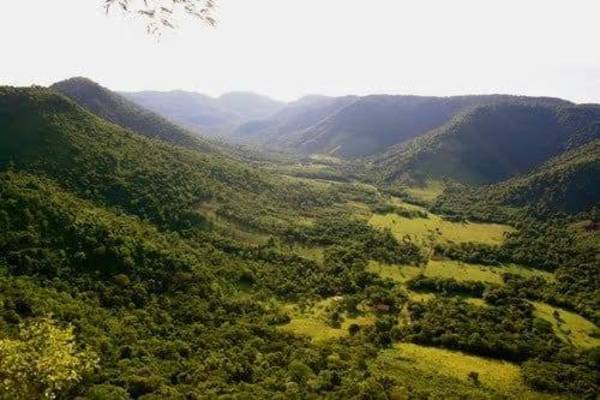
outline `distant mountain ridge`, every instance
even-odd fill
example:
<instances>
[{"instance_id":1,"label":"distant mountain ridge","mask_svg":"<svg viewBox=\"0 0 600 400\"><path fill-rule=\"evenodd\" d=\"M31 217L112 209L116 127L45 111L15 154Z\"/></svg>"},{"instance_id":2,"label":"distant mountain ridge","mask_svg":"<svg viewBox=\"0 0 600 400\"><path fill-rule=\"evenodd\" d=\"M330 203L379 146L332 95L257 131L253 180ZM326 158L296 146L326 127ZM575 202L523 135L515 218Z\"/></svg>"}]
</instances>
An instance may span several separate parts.
<instances>
[{"instance_id":1,"label":"distant mountain ridge","mask_svg":"<svg viewBox=\"0 0 600 400\"><path fill-rule=\"evenodd\" d=\"M242 125L233 136L240 140L261 144L274 149L306 154L321 153L350 159L372 156L386 152L392 147L402 144L442 126L456 116L475 107L506 102L530 102L541 101L561 105L569 105L573 103L558 99L542 98L538 99L504 95L433 97L393 95L372 95L363 97L351 96L332 98L320 97L310 100L291 103L281 111L267 120L255 121Z\"/></svg>"},{"instance_id":2,"label":"distant mountain ridge","mask_svg":"<svg viewBox=\"0 0 600 400\"><path fill-rule=\"evenodd\" d=\"M600 105L587 104L577 105L561 99L502 95L435 97L381 95L332 97L314 95L301 98L284 106L265 97L243 92L225 94L217 99L190 92L142 92L128 97L142 96L142 101L156 101L155 108L172 109L169 113L190 111L178 109L181 101L202 124L219 127L230 140L303 156L315 153L328 154L349 159L360 158L384 186L421 183L427 180L449 180L470 185L485 185L509 182L506 187L522 187L538 181L528 177L554 159L600 138ZM76 78L52 85L53 89L62 93L97 115L141 134L177 144L212 151L217 148L206 141L199 141L188 131L120 95L84 78ZM509 189L496 192L495 197L518 199L518 190L509 196ZM580 179L578 174L560 173L561 179ZM247 119L268 114L266 118L239 123ZM584 164L569 163L582 170ZM516 179L526 179L517 185Z\"/></svg>"},{"instance_id":3,"label":"distant mountain ridge","mask_svg":"<svg viewBox=\"0 0 600 400\"><path fill-rule=\"evenodd\" d=\"M156 91L124 92L120 93L132 102L149 109L189 129L211 136L226 136L239 125L250 120L265 118L281 109L285 104L264 96L249 92L230 92L216 98L193 92L176 90L164 92Z\"/></svg>"}]
</instances>

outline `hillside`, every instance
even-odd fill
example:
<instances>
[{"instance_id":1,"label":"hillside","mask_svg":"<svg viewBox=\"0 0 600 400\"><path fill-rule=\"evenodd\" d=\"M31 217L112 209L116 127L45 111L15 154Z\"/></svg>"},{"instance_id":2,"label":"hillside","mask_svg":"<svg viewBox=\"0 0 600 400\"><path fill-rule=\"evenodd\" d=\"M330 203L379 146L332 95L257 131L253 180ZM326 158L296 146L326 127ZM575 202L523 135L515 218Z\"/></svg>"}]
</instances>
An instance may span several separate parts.
<instances>
[{"instance_id":1,"label":"hillside","mask_svg":"<svg viewBox=\"0 0 600 400\"><path fill-rule=\"evenodd\" d=\"M160 92L154 91L120 93L126 98L141 106L149 109L173 121L197 132L212 136L225 136L239 125L253 119L265 118L281 109L283 104L267 97L249 92L237 92L227 93L215 98L193 92L179 91Z\"/></svg>"},{"instance_id":2,"label":"hillside","mask_svg":"<svg viewBox=\"0 0 600 400\"><path fill-rule=\"evenodd\" d=\"M385 182L422 182L427 179L449 179L468 184L486 184L499 182L526 173L565 151L600 137L600 107L595 105L574 105L554 100L526 98L516 99L495 104L480 106L459 114L446 124L404 145L395 147L382 156L375 159L374 164Z\"/></svg>"},{"instance_id":3,"label":"hillside","mask_svg":"<svg viewBox=\"0 0 600 400\"><path fill-rule=\"evenodd\" d=\"M214 151L213 146L206 141L160 116L140 106L86 78L73 78L53 84L51 88L70 98L75 102L100 117L145 136L158 139L175 144L204 151Z\"/></svg>"},{"instance_id":4,"label":"hillside","mask_svg":"<svg viewBox=\"0 0 600 400\"><path fill-rule=\"evenodd\" d=\"M52 90L40 88L26 89L5 87L0 90L0 169L11 165L18 169L58 179L65 187L83 197L106 205L118 207L159 224L167 224L183 227L205 219L201 206L205 203L216 201L218 206L216 211L248 224L276 230L286 219L298 217L292 210L297 212L306 206L290 208L288 202L300 202L317 206L327 204L329 197L309 186L290 183L264 171L260 171L248 165L217 153L201 153L149 139L99 118ZM268 207L270 212L265 212L263 207Z\"/></svg>"},{"instance_id":5,"label":"hillside","mask_svg":"<svg viewBox=\"0 0 600 400\"><path fill-rule=\"evenodd\" d=\"M313 101L301 101L288 105L285 109L268 120L252 122L238 129L238 136L251 135L250 140L273 148L307 155L315 153L328 154L344 158L352 158L376 155L386 151L392 146L400 145L414 138L425 134L448 123L452 118L477 106L507 102L530 102L543 101L556 105L566 105L570 103L556 99L523 99L515 97L498 95L481 96L431 97L411 96L373 95L363 97L317 98Z\"/></svg>"}]
</instances>

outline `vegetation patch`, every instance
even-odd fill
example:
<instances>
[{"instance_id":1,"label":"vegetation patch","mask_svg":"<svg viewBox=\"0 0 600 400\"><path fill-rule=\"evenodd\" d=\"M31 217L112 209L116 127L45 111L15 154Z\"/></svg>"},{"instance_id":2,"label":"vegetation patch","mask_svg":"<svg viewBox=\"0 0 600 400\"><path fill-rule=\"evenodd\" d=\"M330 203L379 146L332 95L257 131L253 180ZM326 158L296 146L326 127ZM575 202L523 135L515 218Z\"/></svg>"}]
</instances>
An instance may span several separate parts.
<instances>
[{"instance_id":1,"label":"vegetation patch","mask_svg":"<svg viewBox=\"0 0 600 400\"><path fill-rule=\"evenodd\" d=\"M424 185L420 186L410 186L405 189L406 193L412 198L425 202L430 202L434 201L437 197L443 193L445 186L442 182L438 181L428 180Z\"/></svg>"},{"instance_id":2,"label":"vegetation patch","mask_svg":"<svg viewBox=\"0 0 600 400\"><path fill-rule=\"evenodd\" d=\"M291 318L290 322L280 327L282 330L310 337L312 341L317 342L340 338L348 335L350 326L354 324L361 326L370 325L374 323L374 317L368 314L352 316L345 315L345 313L336 318L340 323L336 326L332 321L333 306L336 302L341 301L341 297L333 297L321 301L307 308L294 304L289 304L283 307L283 308Z\"/></svg>"}]
</instances>

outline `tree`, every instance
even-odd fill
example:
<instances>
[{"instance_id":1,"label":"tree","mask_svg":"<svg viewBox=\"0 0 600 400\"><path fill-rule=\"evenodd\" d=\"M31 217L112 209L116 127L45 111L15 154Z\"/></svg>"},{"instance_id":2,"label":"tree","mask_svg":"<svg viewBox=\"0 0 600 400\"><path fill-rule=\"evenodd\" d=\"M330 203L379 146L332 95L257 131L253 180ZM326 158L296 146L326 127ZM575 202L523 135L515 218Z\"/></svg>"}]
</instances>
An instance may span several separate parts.
<instances>
[{"instance_id":1,"label":"tree","mask_svg":"<svg viewBox=\"0 0 600 400\"><path fill-rule=\"evenodd\" d=\"M87 350L77 350L75 342L75 338L71 326L65 329L59 328L51 319L43 318L25 325L21 325L18 337L14 339L8 338L0 339L0 399L12 400L31 399L54 399L60 393L66 390L81 379L82 375L92 370L97 365L97 359L94 353Z\"/></svg>"},{"instance_id":2,"label":"tree","mask_svg":"<svg viewBox=\"0 0 600 400\"><path fill-rule=\"evenodd\" d=\"M112 8L118 8L127 13L136 13L144 17L147 21L147 33L154 34L160 33L164 28L175 28L175 15L183 13L198 19L203 22L211 26L215 25L216 21L213 15L216 4L216 0L103 0L107 14Z\"/></svg>"}]
</instances>

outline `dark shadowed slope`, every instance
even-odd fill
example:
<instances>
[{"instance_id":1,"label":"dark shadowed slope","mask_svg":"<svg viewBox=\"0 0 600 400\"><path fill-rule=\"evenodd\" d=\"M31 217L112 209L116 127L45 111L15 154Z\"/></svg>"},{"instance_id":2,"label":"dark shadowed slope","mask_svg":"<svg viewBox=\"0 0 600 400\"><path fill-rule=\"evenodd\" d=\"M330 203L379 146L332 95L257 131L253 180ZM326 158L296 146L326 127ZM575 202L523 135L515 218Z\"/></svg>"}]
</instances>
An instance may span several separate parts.
<instances>
[{"instance_id":1,"label":"dark shadowed slope","mask_svg":"<svg viewBox=\"0 0 600 400\"><path fill-rule=\"evenodd\" d=\"M551 210L558 210L572 213L587 210L596 205L600 205L600 140L597 139L587 144L566 152L552 159L541 167L522 177L512 179L489 188L490 195L511 206L525 206L531 204L535 204Z\"/></svg>"},{"instance_id":2,"label":"dark shadowed slope","mask_svg":"<svg viewBox=\"0 0 600 400\"><path fill-rule=\"evenodd\" d=\"M435 97L373 95L364 97L316 98L289 104L285 109L268 120L252 122L241 127L238 134L248 140L277 149L303 154L322 153L347 158L354 158L375 155L386 151L392 146L404 143L443 125L460 113L477 106L508 101L516 101L517 97L500 95L480 96ZM564 101L547 99L546 101L558 104L570 104Z\"/></svg>"},{"instance_id":3,"label":"dark shadowed slope","mask_svg":"<svg viewBox=\"0 0 600 400\"><path fill-rule=\"evenodd\" d=\"M460 213L472 218L487 220L503 220L521 207L530 207L528 214L548 216L560 212L571 214L587 211L600 204L600 139L595 139L588 143L563 153L527 174L492 185L474 187L451 183L436 201L435 206L436 211L446 214Z\"/></svg>"},{"instance_id":4,"label":"dark shadowed slope","mask_svg":"<svg viewBox=\"0 0 600 400\"><path fill-rule=\"evenodd\" d=\"M145 136L188 147L208 151L214 151L213 146L204 140L153 112L146 109L86 78L73 78L53 84L51 88L70 98L83 107L102 118L134 131Z\"/></svg>"},{"instance_id":5,"label":"dark shadowed slope","mask_svg":"<svg viewBox=\"0 0 600 400\"><path fill-rule=\"evenodd\" d=\"M436 179L449 178L463 183L474 184L495 183L527 172L569 149L586 143L600 135L600 107L593 105L575 105L554 100L522 98L478 107L458 115L445 125L403 146L398 146L376 160L375 164L387 183L399 182L422 181L429 178Z\"/></svg>"}]
</instances>

